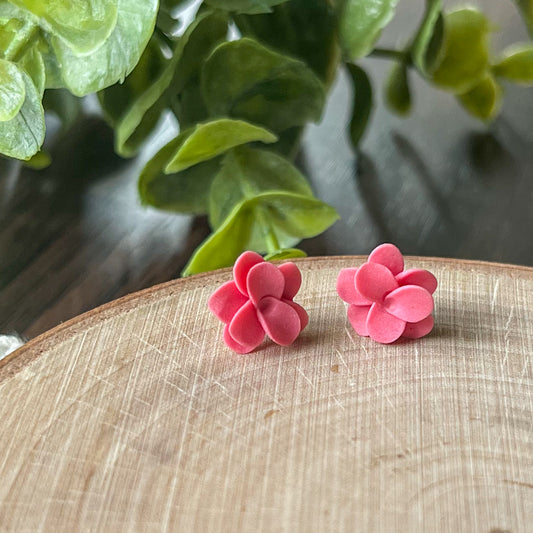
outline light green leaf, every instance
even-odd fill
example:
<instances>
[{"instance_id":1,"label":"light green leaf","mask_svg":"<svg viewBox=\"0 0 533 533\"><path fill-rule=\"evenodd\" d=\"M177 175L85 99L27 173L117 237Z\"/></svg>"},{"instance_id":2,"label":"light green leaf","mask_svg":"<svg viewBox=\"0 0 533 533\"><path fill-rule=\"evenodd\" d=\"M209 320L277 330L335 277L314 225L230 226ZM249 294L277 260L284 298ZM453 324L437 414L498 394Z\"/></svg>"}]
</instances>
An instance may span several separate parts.
<instances>
[{"instance_id":1,"label":"light green leaf","mask_svg":"<svg viewBox=\"0 0 533 533\"><path fill-rule=\"evenodd\" d=\"M41 150L31 157L31 158L24 162L24 165L30 168L37 170L41 170L47 167L51 164L52 160L51 155L46 150Z\"/></svg>"},{"instance_id":2,"label":"light green leaf","mask_svg":"<svg viewBox=\"0 0 533 533\"><path fill-rule=\"evenodd\" d=\"M372 93L372 87L369 79L365 71L357 65L353 64L346 64L347 68L351 78L353 86L354 97L350 127L350 137L353 148L357 147L366 129L371 113L373 100Z\"/></svg>"},{"instance_id":3,"label":"light green leaf","mask_svg":"<svg viewBox=\"0 0 533 533\"><path fill-rule=\"evenodd\" d=\"M16 64L0 58L0 121L6 121L15 117L21 108L25 100L25 83L22 72Z\"/></svg>"},{"instance_id":4,"label":"light green leaf","mask_svg":"<svg viewBox=\"0 0 533 533\"><path fill-rule=\"evenodd\" d=\"M31 79L26 73L21 71L25 86L25 99L23 104L16 115L11 119L6 121L0 122L0 153L6 156L24 160L28 160L38 152L44 140L45 129L44 114L43 108L41 102L41 96L33 84Z\"/></svg>"},{"instance_id":5,"label":"light green leaf","mask_svg":"<svg viewBox=\"0 0 533 533\"><path fill-rule=\"evenodd\" d=\"M288 1L286 0L205 0L206 4L212 7L238 13L256 14L263 13L267 13L271 11L271 7Z\"/></svg>"},{"instance_id":6,"label":"light green leaf","mask_svg":"<svg viewBox=\"0 0 533 533\"><path fill-rule=\"evenodd\" d=\"M520 11L528 29L530 36L533 37L533 0L515 0L515 4L516 3Z\"/></svg>"},{"instance_id":7,"label":"light green leaf","mask_svg":"<svg viewBox=\"0 0 533 533\"><path fill-rule=\"evenodd\" d=\"M77 96L83 96L92 92L96 92L125 78L133 69L137 63L153 31L157 12L158 0L117 0L117 13L116 22L111 33L101 45L90 53L80 56L76 55L60 37L52 37L51 41L60 67L63 80L67 88Z\"/></svg>"},{"instance_id":8,"label":"light green leaf","mask_svg":"<svg viewBox=\"0 0 533 533\"><path fill-rule=\"evenodd\" d=\"M408 80L407 66L401 62L393 64L393 65L385 86L385 102L392 111L401 116L406 116L411 111L411 97Z\"/></svg>"},{"instance_id":9,"label":"light green leaf","mask_svg":"<svg viewBox=\"0 0 533 533\"><path fill-rule=\"evenodd\" d=\"M55 0L51 1L35 0L9 0L15 5L30 12L37 18L40 26L48 32L57 36L76 54L85 54L94 50L108 38L117 23L117 4L119 0L78 0L74 2L70 0Z\"/></svg>"},{"instance_id":10,"label":"light green leaf","mask_svg":"<svg viewBox=\"0 0 533 533\"><path fill-rule=\"evenodd\" d=\"M414 40L411 49L411 55L413 62L419 71L424 75L431 74L435 69L442 58L444 37L444 19L441 12L442 4L442 0L429 0L426 5L426 9L425 14Z\"/></svg>"},{"instance_id":11,"label":"light green leaf","mask_svg":"<svg viewBox=\"0 0 533 533\"><path fill-rule=\"evenodd\" d=\"M246 199L252 198L264 192L277 191L284 191L306 196L312 197L312 191L306 179L290 162L273 152L245 147L241 147L232 151L225 156L221 169L212 184L209 201L209 213L211 226L215 228L219 226L237 204Z\"/></svg>"},{"instance_id":12,"label":"light green leaf","mask_svg":"<svg viewBox=\"0 0 533 533\"><path fill-rule=\"evenodd\" d=\"M116 125L116 139L115 144L117 152L125 157L134 155L137 145L132 151L128 145L131 145L130 139L138 128L146 129L146 124L153 122L155 116L159 117L162 110L169 102L171 92L178 93L199 68L200 63L214 45L224 37L227 31L227 19L223 15L206 12L198 17L188 28L180 40L172 58L162 71L160 75L134 102Z\"/></svg>"},{"instance_id":13,"label":"light green leaf","mask_svg":"<svg viewBox=\"0 0 533 533\"><path fill-rule=\"evenodd\" d=\"M264 259L268 261L284 260L296 258L300 258L307 257L307 253L302 250L295 248L290 248L275 252L265 255Z\"/></svg>"},{"instance_id":14,"label":"light green leaf","mask_svg":"<svg viewBox=\"0 0 533 533\"><path fill-rule=\"evenodd\" d=\"M243 201L235 207L220 226L196 251L183 272L185 276L232 265L236 258L245 250L254 249L261 253L267 250L268 233L273 231L281 248L291 247L304 238L312 237L322 232L338 219L336 211L326 204L310 196L278 191L265 193Z\"/></svg>"},{"instance_id":15,"label":"light green leaf","mask_svg":"<svg viewBox=\"0 0 533 533\"><path fill-rule=\"evenodd\" d=\"M442 59L437 69L433 72L432 79L434 83L455 93L461 94L478 84L486 75L489 66L488 45L489 23L484 14L473 8L463 8L446 13L444 17L444 27L445 33Z\"/></svg>"},{"instance_id":16,"label":"light green leaf","mask_svg":"<svg viewBox=\"0 0 533 533\"><path fill-rule=\"evenodd\" d=\"M303 125L310 120L316 121L320 118L325 98L325 93L322 84L315 74L303 63L268 49L252 39L245 38L221 44L214 51L205 64L202 79L202 87L205 103L213 116L228 116L245 119L253 123L260 124L276 132L295 126Z\"/></svg>"},{"instance_id":17,"label":"light green leaf","mask_svg":"<svg viewBox=\"0 0 533 533\"><path fill-rule=\"evenodd\" d=\"M502 56L493 67L493 73L497 76L503 77L517 84L529 85L533 85L533 44L527 43L525 44L515 45L505 50Z\"/></svg>"},{"instance_id":18,"label":"light green leaf","mask_svg":"<svg viewBox=\"0 0 533 533\"><path fill-rule=\"evenodd\" d=\"M42 95L44 92L46 79L45 66L42 55L39 51L38 47L32 47L21 59L19 62L19 66L25 70L32 80L38 91Z\"/></svg>"},{"instance_id":19,"label":"light green leaf","mask_svg":"<svg viewBox=\"0 0 533 533\"><path fill-rule=\"evenodd\" d=\"M389 23L393 16L397 0L343 0L340 5L339 22L339 35L342 47L347 55L352 60L366 56L372 49L375 43L379 37L383 28Z\"/></svg>"},{"instance_id":20,"label":"light green leaf","mask_svg":"<svg viewBox=\"0 0 533 533\"><path fill-rule=\"evenodd\" d=\"M165 169L165 173L177 172L203 161L210 159L225 152L234 147L251 142L258 141L269 143L275 142L277 137L265 129L243 121L228 119L221 119L198 125L184 142L170 160Z\"/></svg>"},{"instance_id":21,"label":"light green leaf","mask_svg":"<svg viewBox=\"0 0 533 533\"><path fill-rule=\"evenodd\" d=\"M138 185L141 200L143 204L174 212L200 214L207 212L209 193L212 182L219 168L219 159L213 159L194 166L176 174L164 174L163 170L172 156L189 136L190 131L185 131L162 148L156 154L146 165L140 175Z\"/></svg>"},{"instance_id":22,"label":"light green leaf","mask_svg":"<svg viewBox=\"0 0 533 533\"><path fill-rule=\"evenodd\" d=\"M458 99L461 104L471 115L484 121L489 121L495 118L499 111L501 106L502 91L500 85L490 76L488 76L477 85L464 94L458 96Z\"/></svg>"}]
</instances>

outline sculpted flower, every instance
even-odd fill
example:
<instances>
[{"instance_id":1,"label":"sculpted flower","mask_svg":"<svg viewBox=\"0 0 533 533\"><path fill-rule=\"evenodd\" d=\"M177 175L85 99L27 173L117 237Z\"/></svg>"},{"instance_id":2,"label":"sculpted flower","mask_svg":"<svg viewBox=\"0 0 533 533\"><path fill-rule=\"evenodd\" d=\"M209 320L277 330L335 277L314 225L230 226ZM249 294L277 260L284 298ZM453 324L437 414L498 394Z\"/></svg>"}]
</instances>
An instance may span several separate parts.
<instances>
[{"instance_id":1,"label":"sculpted flower","mask_svg":"<svg viewBox=\"0 0 533 533\"><path fill-rule=\"evenodd\" d=\"M285 346L291 345L308 323L308 316L305 310L292 300L301 286L301 273L294 263L288 262L277 266L264 260L258 253L248 251L243 253L236 261L233 269L234 281L227 282L217 289L209 299L208 305L213 314L225 324L224 340L228 347L239 353L248 353L255 349L263 340L266 333L275 343Z\"/></svg>"},{"instance_id":2,"label":"sculpted flower","mask_svg":"<svg viewBox=\"0 0 533 533\"><path fill-rule=\"evenodd\" d=\"M369 336L374 340L381 343L391 343L402 336L415 339L425 336L432 330L434 323L431 313L433 309L433 294L437 287L437 279L429 271L421 269L404 270L403 256L396 246L389 244L383 244L375 249L370 255L367 262L358 268L349 268L341 270L337 282L337 291L340 297L349 304L348 311L348 319L357 333L362 336Z\"/></svg>"}]
</instances>

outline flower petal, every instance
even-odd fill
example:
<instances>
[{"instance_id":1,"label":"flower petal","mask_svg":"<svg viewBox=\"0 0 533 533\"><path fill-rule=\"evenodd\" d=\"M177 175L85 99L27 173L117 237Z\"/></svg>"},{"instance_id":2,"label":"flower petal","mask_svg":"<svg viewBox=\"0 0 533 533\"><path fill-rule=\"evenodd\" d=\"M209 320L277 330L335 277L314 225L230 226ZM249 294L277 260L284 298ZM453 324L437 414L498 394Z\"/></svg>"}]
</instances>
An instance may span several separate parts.
<instances>
[{"instance_id":1,"label":"flower petal","mask_svg":"<svg viewBox=\"0 0 533 533\"><path fill-rule=\"evenodd\" d=\"M367 299L376 302L381 302L387 293L397 288L398 283L388 268L380 264L374 263L364 263L357 271L355 275L355 287L360 294Z\"/></svg>"},{"instance_id":2,"label":"flower petal","mask_svg":"<svg viewBox=\"0 0 533 533\"><path fill-rule=\"evenodd\" d=\"M433 299L430 293L425 289L416 285L407 285L398 288L387 295L383 304L386 310L391 314L407 322L418 322L427 317L433 311Z\"/></svg>"},{"instance_id":3,"label":"flower petal","mask_svg":"<svg viewBox=\"0 0 533 533\"><path fill-rule=\"evenodd\" d=\"M234 281L229 281L220 286L211 296L208 301L208 306L211 311L218 319L227 324L231 321L235 314L248 300L238 289Z\"/></svg>"},{"instance_id":4,"label":"flower petal","mask_svg":"<svg viewBox=\"0 0 533 533\"><path fill-rule=\"evenodd\" d=\"M256 345L252 344L248 345L243 345L237 342L231 335L229 331L229 325L226 325L224 329L223 336L224 341L229 348L236 352L241 354L245 354L250 352L254 350L260 343Z\"/></svg>"},{"instance_id":5,"label":"flower petal","mask_svg":"<svg viewBox=\"0 0 533 533\"><path fill-rule=\"evenodd\" d=\"M371 306L364 306L349 305L347 315L352 326L358 335L365 336L365 337L369 336L366 324L367 317L370 310Z\"/></svg>"},{"instance_id":6,"label":"flower petal","mask_svg":"<svg viewBox=\"0 0 533 533\"><path fill-rule=\"evenodd\" d=\"M395 276L400 286L409 285L417 285L426 289L431 295L435 292L438 283L436 277L429 271L422 269L410 269L402 272Z\"/></svg>"},{"instance_id":7,"label":"flower petal","mask_svg":"<svg viewBox=\"0 0 533 533\"><path fill-rule=\"evenodd\" d=\"M428 334L433 328L434 324L434 320L432 315L429 316L422 320L418 322L414 323L407 323L403 335L404 337L412 339L417 339L422 337Z\"/></svg>"},{"instance_id":8,"label":"flower petal","mask_svg":"<svg viewBox=\"0 0 533 533\"><path fill-rule=\"evenodd\" d=\"M285 286L284 291L282 297L288 300L292 300L299 290L301 285L302 280L302 276L300 271L298 267L292 262L287 262L279 265L278 269L283 275L285 279Z\"/></svg>"},{"instance_id":9,"label":"flower petal","mask_svg":"<svg viewBox=\"0 0 533 533\"><path fill-rule=\"evenodd\" d=\"M309 319L308 315L305 309L300 305L291 300L282 299L282 301L292 307L297 313L299 317L300 321L300 332L308 325Z\"/></svg>"},{"instance_id":10,"label":"flower petal","mask_svg":"<svg viewBox=\"0 0 533 533\"><path fill-rule=\"evenodd\" d=\"M386 243L375 248L368 257L368 262L380 264L388 268L394 276L398 274L404 269L404 259L399 249L394 244Z\"/></svg>"},{"instance_id":11,"label":"flower petal","mask_svg":"<svg viewBox=\"0 0 533 533\"><path fill-rule=\"evenodd\" d=\"M297 311L288 304L278 299L266 295L259 303L257 307L257 312L258 318L262 326L270 338L278 344L285 346L290 345L298 336L301 330L301 321Z\"/></svg>"},{"instance_id":12,"label":"flower petal","mask_svg":"<svg viewBox=\"0 0 533 533\"><path fill-rule=\"evenodd\" d=\"M245 346L256 346L260 344L265 336L265 332L262 327L258 319L255 307L251 301L248 301L234 316L229 325L229 333L234 340L238 343Z\"/></svg>"},{"instance_id":13,"label":"flower petal","mask_svg":"<svg viewBox=\"0 0 533 533\"><path fill-rule=\"evenodd\" d=\"M402 320L388 313L381 304L373 304L368 314L366 323L368 334L375 341L386 344L392 343L401 336L405 328L405 321Z\"/></svg>"},{"instance_id":14,"label":"flower petal","mask_svg":"<svg viewBox=\"0 0 533 533\"><path fill-rule=\"evenodd\" d=\"M337 284L336 286L339 297L346 302L353 305L364 306L370 306L372 302L363 297L357 290L355 287L355 275L358 269L356 268L346 268L341 270L337 279Z\"/></svg>"},{"instance_id":15,"label":"flower petal","mask_svg":"<svg viewBox=\"0 0 533 533\"><path fill-rule=\"evenodd\" d=\"M267 296L271 296L278 299L283 295L285 284L285 279L278 267L268 262L263 262L255 265L249 270L246 283L247 291L252 301L257 305L260 300Z\"/></svg>"},{"instance_id":16,"label":"flower petal","mask_svg":"<svg viewBox=\"0 0 533 533\"><path fill-rule=\"evenodd\" d=\"M248 295L247 290L246 281L249 271L255 265L264 262L264 260L262 256L255 252L250 251L246 251L239 256L236 261L233 268L233 274L236 285L240 292L245 295Z\"/></svg>"}]
</instances>

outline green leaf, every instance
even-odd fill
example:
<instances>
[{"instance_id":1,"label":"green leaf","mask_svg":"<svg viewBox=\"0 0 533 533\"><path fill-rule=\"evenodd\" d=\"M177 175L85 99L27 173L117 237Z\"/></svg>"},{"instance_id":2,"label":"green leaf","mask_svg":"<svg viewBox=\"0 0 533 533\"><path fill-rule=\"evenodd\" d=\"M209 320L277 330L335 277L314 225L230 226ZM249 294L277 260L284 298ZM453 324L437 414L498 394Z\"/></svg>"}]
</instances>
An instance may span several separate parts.
<instances>
[{"instance_id":1,"label":"green leaf","mask_svg":"<svg viewBox=\"0 0 533 533\"><path fill-rule=\"evenodd\" d=\"M499 111L501 106L502 91L500 85L490 76L488 76L477 85L464 94L458 96L458 99L461 104L471 115L484 121L489 121L495 118Z\"/></svg>"},{"instance_id":2,"label":"green leaf","mask_svg":"<svg viewBox=\"0 0 533 533\"><path fill-rule=\"evenodd\" d=\"M183 275L185 276L232 265L236 258L245 250L254 249L260 252L265 252L267 248L266 242L270 231L274 232L281 248L291 247L302 239L312 237L322 232L338 219L336 211L326 204L310 196L278 191L259 194L238 204L219 227L196 251L185 268Z\"/></svg>"},{"instance_id":3,"label":"green leaf","mask_svg":"<svg viewBox=\"0 0 533 533\"><path fill-rule=\"evenodd\" d=\"M529 85L533 84L533 44L527 43L525 44L515 45L503 51L503 55L493 67L493 72L496 76L500 76L518 84Z\"/></svg>"},{"instance_id":4,"label":"green leaf","mask_svg":"<svg viewBox=\"0 0 533 533\"><path fill-rule=\"evenodd\" d=\"M408 80L408 75L406 63L398 62L393 64L385 86L385 101L390 109L397 114L401 116L406 116L411 111L411 98Z\"/></svg>"},{"instance_id":5,"label":"green leaf","mask_svg":"<svg viewBox=\"0 0 533 533\"><path fill-rule=\"evenodd\" d=\"M521 13L528 30L531 37L533 37L533 0L515 0L515 4L516 3Z\"/></svg>"},{"instance_id":6,"label":"green leaf","mask_svg":"<svg viewBox=\"0 0 533 533\"><path fill-rule=\"evenodd\" d=\"M19 62L19 66L25 70L32 80L38 91L42 95L44 92L46 79L45 66L43 58L37 47L33 47L23 56Z\"/></svg>"},{"instance_id":7,"label":"green leaf","mask_svg":"<svg viewBox=\"0 0 533 533\"><path fill-rule=\"evenodd\" d=\"M397 0L343 0L340 5L339 22L339 36L342 47L348 56L352 60L366 56L372 49L379 37L383 28L389 23L393 16Z\"/></svg>"},{"instance_id":8,"label":"green leaf","mask_svg":"<svg viewBox=\"0 0 533 533\"><path fill-rule=\"evenodd\" d=\"M25 99L23 104L16 115L11 119L6 121L0 122L0 153L6 156L24 160L28 160L38 152L44 140L45 129L44 114L43 108L41 102L41 96L35 87L30 77L24 72L21 73L25 84Z\"/></svg>"},{"instance_id":9,"label":"green leaf","mask_svg":"<svg viewBox=\"0 0 533 533\"><path fill-rule=\"evenodd\" d=\"M266 13L270 12L272 6L286 2L288 0L205 0L205 3L210 6L215 8L238 13L256 14L261 13Z\"/></svg>"},{"instance_id":10,"label":"green leaf","mask_svg":"<svg viewBox=\"0 0 533 533\"><path fill-rule=\"evenodd\" d=\"M56 115L61 122L63 131L67 131L76 121L80 115L81 111L81 99L73 95L65 89L47 89L43 98L43 105L46 112L50 112Z\"/></svg>"},{"instance_id":11,"label":"green leaf","mask_svg":"<svg viewBox=\"0 0 533 533\"><path fill-rule=\"evenodd\" d=\"M243 121L228 119L220 119L203 124L199 124L174 154L165 168L165 173L177 172L203 161L210 159L225 152L234 147L254 141L260 141L266 143L276 142L277 137L265 129Z\"/></svg>"},{"instance_id":12,"label":"green leaf","mask_svg":"<svg viewBox=\"0 0 533 533\"><path fill-rule=\"evenodd\" d=\"M295 248L289 248L268 254L263 258L268 261L284 260L296 258L300 258L307 257L307 253L302 250Z\"/></svg>"},{"instance_id":13,"label":"green leaf","mask_svg":"<svg viewBox=\"0 0 533 533\"><path fill-rule=\"evenodd\" d=\"M158 0L116 0L117 8L116 22L113 26L113 30L100 46L87 54L79 56L59 37L52 37L51 41L60 67L62 78L67 88L77 96L83 96L92 92L96 92L119 81L123 81L136 65L153 31L157 12Z\"/></svg>"},{"instance_id":14,"label":"green leaf","mask_svg":"<svg viewBox=\"0 0 533 533\"><path fill-rule=\"evenodd\" d=\"M227 154L223 162L222 167L212 184L209 201L209 212L211 226L215 228L219 226L237 204L246 199L252 198L264 192L277 191L284 191L306 196L312 197L312 192L307 181L299 171L288 161L282 157L269 151L245 147L241 147Z\"/></svg>"},{"instance_id":15,"label":"green leaf","mask_svg":"<svg viewBox=\"0 0 533 533\"><path fill-rule=\"evenodd\" d=\"M432 80L435 84L459 94L464 93L479 83L486 75L489 64L488 47L489 22L483 13L473 8L462 8L445 14L444 19L445 35L444 39L442 60L432 76Z\"/></svg>"},{"instance_id":16,"label":"green leaf","mask_svg":"<svg viewBox=\"0 0 533 533\"><path fill-rule=\"evenodd\" d=\"M16 116L24 103L26 94L25 83L22 72L16 64L0 58L0 121L6 121L11 119Z\"/></svg>"},{"instance_id":17,"label":"green leaf","mask_svg":"<svg viewBox=\"0 0 533 533\"><path fill-rule=\"evenodd\" d=\"M354 97L350 127L350 137L353 148L357 147L366 129L371 113L373 100L371 83L365 71L357 65L353 64L346 64L353 85Z\"/></svg>"},{"instance_id":18,"label":"green leaf","mask_svg":"<svg viewBox=\"0 0 533 533\"><path fill-rule=\"evenodd\" d=\"M262 125L276 132L294 126L305 125L309 120L316 121L320 119L325 97L323 85L313 72L301 61L295 60L273 51L248 38L220 44L214 51L204 65L202 84L204 99L211 114L215 116L229 116L239 118Z\"/></svg>"},{"instance_id":19,"label":"green leaf","mask_svg":"<svg viewBox=\"0 0 533 533\"><path fill-rule=\"evenodd\" d=\"M50 153L44 150L41 150L31 157L31 158L24 162L24 165L30 168L37 170L41 170L47 167L51 164L52 160Z\"/></svg>"},{"instance_id":20,"label":"green leaf","mask_svg":"<svg viewBox=\"0 0 533 533\"><path fill-rule=\"evenodd\" d=\"M411 55L413 62L419 71L424 75L431 74L435 69L442 58L444 37L444 19L441 12L442 6L441 0L430 0L427 2L425 14L411 47Z\"/></svg>"},{"instance_id":21,"label":"green leaf","mask_svg":"<svg viewBox=\"0 0 533 533\"><path fill-rule=\"evenodd\" d=\"M174 212L200 214L207 212L210 187L219 168L219 159L212 159L174 174L166 174L162 171L167 165L170 159L188 137L191 131L185 131L158 151L155 155L146 165L140 175L138 185L141 200L143 204Z\"/></svg>"},{"instance_id":22,"label":"green leaf","mask_svg":"<svg viewBox=\"0 0 533 533\"><path fill-rule=\"evenodd\" d=\"M206 12L198 17L188 28L180 40L172 58L162 71L160 75L134 102L116 125L116 137L115 144L117 152L126 157L134 155L139 143L131 143L130 139L139 128L145 132L154 121L154 117L159 117L162 110L169 102L170 92L178 93L189 79L199 70L202 59L206 57L213 46L224 37L227 31L227 19L223 15Z\"/></svg>"},{"instance_id":23,"label":"green leaf","mask_svg":"<svg viewBox=\"0 0 533 533\"><path fill-rule=\"evenodd\" d=\"M48 32L57 36L76 54L85 54L94 50L108 38L117 23L117 0L78 0L74 2L70 0L55 0L51 1L35 0L9 0L15 5L30 12L37 18L40 26Z\"/></svg>"}]
</instances>

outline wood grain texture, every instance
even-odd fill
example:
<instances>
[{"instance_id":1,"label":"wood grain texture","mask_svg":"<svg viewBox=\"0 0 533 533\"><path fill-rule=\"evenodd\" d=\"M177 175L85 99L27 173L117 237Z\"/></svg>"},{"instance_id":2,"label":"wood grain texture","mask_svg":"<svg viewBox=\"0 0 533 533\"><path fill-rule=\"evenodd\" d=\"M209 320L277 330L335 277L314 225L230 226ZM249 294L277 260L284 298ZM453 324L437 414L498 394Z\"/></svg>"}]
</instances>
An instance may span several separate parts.
<instances>
[{"instance_id":1,"label":"wood grain texture","mask_svg":"<svg viewBox=\"0 0 533 533\"><path fill-rule=\"evenodd\" d=\"M436 294L436 329L423 340L384 346L356 335L346 320L345 304L335 295L335 280L340 268L361 264L361 257L307 259L299 261L304 281L297 300L309 310L311 323L292 347L283 348L266 341L257 352L243 357L228 350L221 342L222 325L207 311L206 300L215 287L232 276L227 270L165 284L109 304L41 336L0 362L0 531L425 531L461 532L530 531L533 515L532 367L533 343L533 269L484 263L408 258L407 265L431 269L441 282Z\"/></svg>"}]
</instances>

